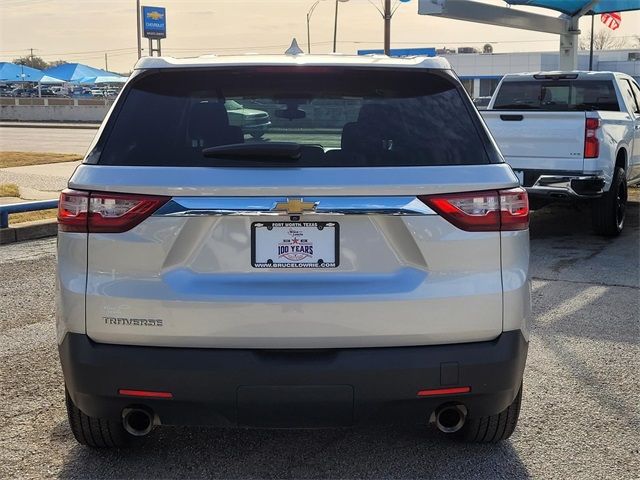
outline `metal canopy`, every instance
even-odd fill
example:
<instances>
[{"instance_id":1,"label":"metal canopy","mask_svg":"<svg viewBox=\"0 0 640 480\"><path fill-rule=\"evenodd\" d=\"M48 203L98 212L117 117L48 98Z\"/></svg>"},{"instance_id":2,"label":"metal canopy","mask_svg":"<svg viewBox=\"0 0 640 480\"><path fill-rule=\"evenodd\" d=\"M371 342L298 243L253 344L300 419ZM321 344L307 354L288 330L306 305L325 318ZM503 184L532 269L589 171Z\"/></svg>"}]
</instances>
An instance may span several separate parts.
<instances>
[{"instance_id":1,"label":"metal canopy","mask_svg":"<svg viewBox=\"0 0 640 480\"><path fill-rule=\"evenodd\" d=\"M507 5L521 5L545 8L562 13L556 17L509 8L497 6L472 0L418 0L418 14L427 15L506 27L556 34L560 35L559 56L559 69L564 70L576 70L578 62L579 34L579 20L583 15L634 10L640 10L640 0L505 0Z\"/></svg>"},{"instance_id":2,"label":"metal canopy","mask_svg":"<svg viewBox=\"0 0 640 480\"><path fill-rule=\"evenodd\" d=\"M63 80L57 78L46 74L41 70L22 65L15 64L7 62L0 62L0 82L7 83L35 83L58 84L63 83Z\"/></svg>"},{"instance_id":3,"label":"metal canopy","mask_svg":"<svg viewBox=\"0 0 640 480\"><path fill-rule=\"evenodd\" d=\"M78 82L86 78L101 77L121 77L117 74L78 63L67 63L45 70L45 74L58 78L60 78L67 82Z\"/></svg>"},{"instance_id":4,"label":"metal canopy","mask_svg":"<svg viewBox=\"0 0 640 480\"><path fill-rule=\"evenodd\" d=\"M580 12L592 2L589 0L505 0L505 2L511 5L521 5L546 8L558 11L566 14L572 16ZM636 10L640 10L640 0L600 0L589 8L588 13L595 14Z\"/></svg>"}]
</instances>

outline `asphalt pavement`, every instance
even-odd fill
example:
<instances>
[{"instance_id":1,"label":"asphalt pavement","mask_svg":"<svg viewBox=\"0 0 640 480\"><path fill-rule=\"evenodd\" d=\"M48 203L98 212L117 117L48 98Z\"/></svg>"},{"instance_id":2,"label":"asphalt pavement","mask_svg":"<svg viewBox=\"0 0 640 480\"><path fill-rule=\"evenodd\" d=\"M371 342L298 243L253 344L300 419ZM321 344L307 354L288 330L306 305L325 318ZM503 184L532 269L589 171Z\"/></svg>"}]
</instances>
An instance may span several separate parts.
<instances>
[{"instance_id":1,"label":"asphalt pavement","mask_svg":"<svg viewBox=\"0 0 640 480\"><path fill-rule=\"evenodd\" d=\"M0 417L0 478L425 478L452 479L545 478L590 479L603 478L630 479L640 477L640 331L639 324L640 302L640 207L637 201L630 204L628 224L622 236L612 240L591 235L588 212L560 206L534 213L532 220L533 330L524 382L524 396L519 426L511 440L495 445L462 445L432 429L363 428L311 431L222 430L207 428L164 427L156 430L138 449L125 451L93 451L76 444L67 425L61 373L57 355L54 322L54 289L55 239L49 239L0 247Z\"/></svg>"}]
</instances>

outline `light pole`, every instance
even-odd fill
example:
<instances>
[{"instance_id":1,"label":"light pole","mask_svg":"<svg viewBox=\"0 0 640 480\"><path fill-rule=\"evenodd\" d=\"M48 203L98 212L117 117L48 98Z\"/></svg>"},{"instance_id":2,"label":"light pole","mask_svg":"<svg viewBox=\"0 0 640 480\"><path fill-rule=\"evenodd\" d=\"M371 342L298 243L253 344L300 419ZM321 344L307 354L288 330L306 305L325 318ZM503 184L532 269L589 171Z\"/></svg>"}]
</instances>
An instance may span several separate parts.
<instances>
[{"instance_id":1,"label":"light pole","mask_svg":"<svg viewBox=\"0 0 640 480\"><path fill-rule=\"evenodd\" d=\"M338 6L339 2L343 2L343 3L348 1L350 0L336 0L335 3L335 8L334 27L333 48L333 53L336 53L337 49L337 36L338 16Z\"/></svg>"},{"instance_id":2,"label":"light pole","mask_svg":"<svg viewBox=\"0 0 640 480\"><path fill-rule=\"evenodd\" d=\"M308 51L309 55L311 53L311 49L310 28L310 23L311 17L314 11L318 5L322 0L316 0L309 10L306 16L307 22L307 29Z\"/></svg>"},{"instance_id":3,"label":"light pole","mask_svg":"<svg viewBox=\"0 0 640 480\"><path fill-rule=\"evenodd\" d=\"M136 0L136 12L137 26L136 30L137 34L137 45L138 59L140 59L142 54L141 39L141 34L140 29L141 25L140 12L140 0Z\"/></svg>"},{"instance_id":4,"label":"light pole","mask_svg":"<svg viewBox=\"0 0 640 480\"><path fill-rule=\"evenodd\" d=\"M390 54L391 23L391 20L397 9L401 3L407 3L412 0L398 0L393 8L392 7L391 0L384 0L384 5L382 10L370 0L369 1L380 13L384 20L384 54L389 56Z\"/></svg>"}]
</instances>

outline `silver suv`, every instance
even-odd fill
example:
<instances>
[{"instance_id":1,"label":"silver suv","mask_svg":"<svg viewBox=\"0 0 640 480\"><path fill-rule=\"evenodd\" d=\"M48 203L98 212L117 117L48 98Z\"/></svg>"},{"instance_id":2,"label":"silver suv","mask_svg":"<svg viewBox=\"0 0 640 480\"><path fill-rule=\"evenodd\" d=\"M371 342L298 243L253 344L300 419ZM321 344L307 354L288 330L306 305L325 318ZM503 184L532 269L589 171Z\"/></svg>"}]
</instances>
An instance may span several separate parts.
<instances>
[{"instance_id":1,"label":"silver suv","mask_svg":"<svg viewBox=\"0 0 640 480\"><path fill-rule=\"evenodd\" d=\"M197 424L250 427L334 427L370 422L428 424L471 441L492 442L510 437L518 419L529 334L530 290L528 275L528 199L451 68L444 59L293 55L287 56L205 57L196 60L142 59L60 198L58 258L58 337L71 429L80 443L94 447L121 447L150 432L155 425ZM225 102L231 101L268 113L272 125L258 139L230 124Z\"/></svg>"}]
</instances>

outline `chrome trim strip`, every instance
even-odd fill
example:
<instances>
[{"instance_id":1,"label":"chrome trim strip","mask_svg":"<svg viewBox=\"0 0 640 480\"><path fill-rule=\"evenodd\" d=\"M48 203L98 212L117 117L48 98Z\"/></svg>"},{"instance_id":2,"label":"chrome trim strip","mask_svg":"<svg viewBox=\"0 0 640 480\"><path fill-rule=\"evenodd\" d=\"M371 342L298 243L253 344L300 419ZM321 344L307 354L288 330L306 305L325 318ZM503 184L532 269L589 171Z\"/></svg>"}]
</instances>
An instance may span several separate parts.
<instances>
[{"instance_id":1,"label":"chrome trim strip","mask_svg":"<svg viewBox=\"0 0 640 480\"><path fill-rule=\"evenodd\" d=\"M153 214L156 216L247 216L280 216L305 215L436 215L434 211L414 196L365 196L334 197L300 197L306 202L316 203L315 211L299 214L277 211L273 210L278 202L287 202L288 197L175 197Z\"/></svg>"}]
</instances>

